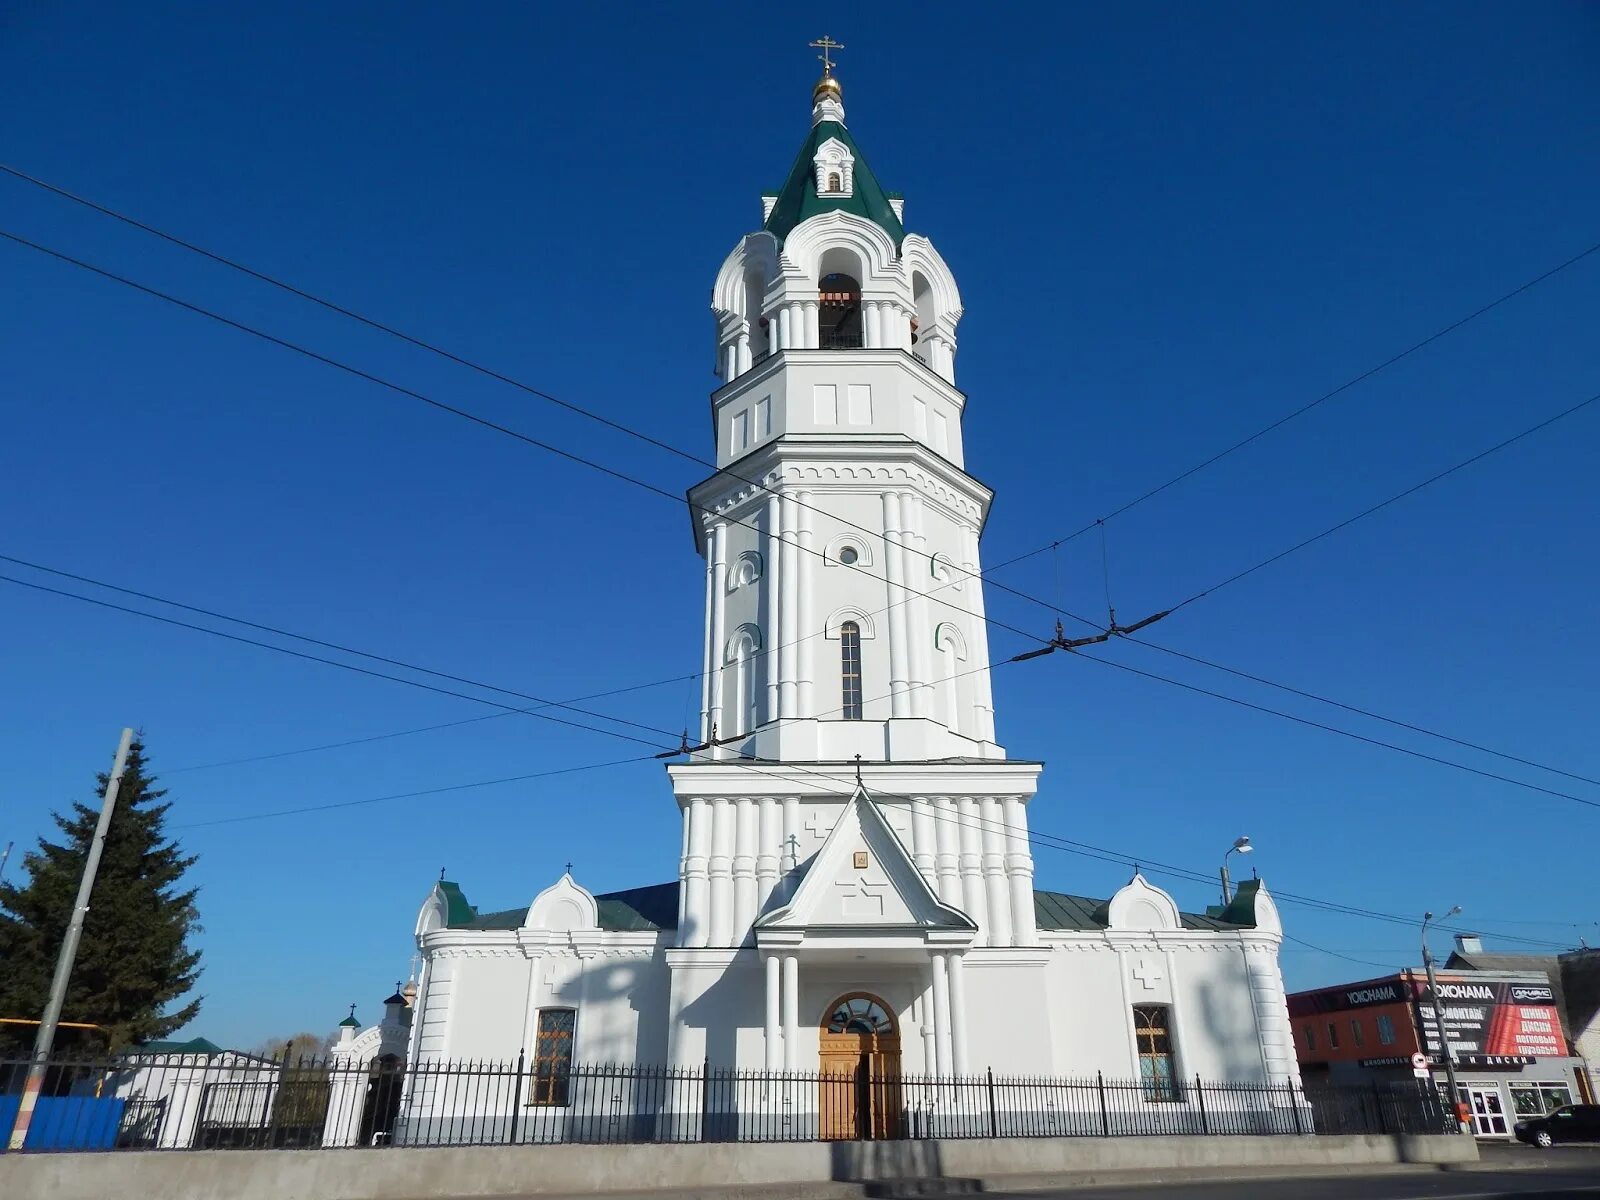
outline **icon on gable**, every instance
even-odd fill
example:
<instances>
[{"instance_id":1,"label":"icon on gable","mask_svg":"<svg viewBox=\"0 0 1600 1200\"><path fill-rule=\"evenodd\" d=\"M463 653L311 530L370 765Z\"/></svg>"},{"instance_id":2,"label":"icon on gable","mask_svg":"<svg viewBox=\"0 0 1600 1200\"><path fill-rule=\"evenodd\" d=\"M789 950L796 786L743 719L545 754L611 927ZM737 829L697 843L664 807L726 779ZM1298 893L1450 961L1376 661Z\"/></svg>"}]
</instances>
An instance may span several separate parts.
<instances>
[{"instance_id":1,"label":"icon on gable","mask_svg":"<svg viewBox=\"0 0 1600 1200\"><path fill-rule=\"evenodd\" d=\"M853 865L855 869L866 869L869 865L869 856L867 851L855 851L853 858Z\"/></svg>"}]
</instances>

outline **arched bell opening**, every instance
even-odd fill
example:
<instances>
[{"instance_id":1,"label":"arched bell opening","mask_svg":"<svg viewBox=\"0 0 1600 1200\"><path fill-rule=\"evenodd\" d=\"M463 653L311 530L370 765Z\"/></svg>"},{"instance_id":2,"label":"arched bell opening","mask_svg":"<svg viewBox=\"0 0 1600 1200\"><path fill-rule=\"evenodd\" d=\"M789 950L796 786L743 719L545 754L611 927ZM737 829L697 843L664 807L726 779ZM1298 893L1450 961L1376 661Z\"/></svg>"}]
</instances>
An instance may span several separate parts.
<instances>
[{"instance_id":1,"label":"arched bell opening","mask_svg":"<svg viewBox=\"0 0 1600 1200\"><path fill-rule=\"evenodd\" d=\"M820 265L818 321L819 345L821 349L859 349L865 344L861 297L861 265L853 253L841 248L834 248L824 252Z\"/></svg>"}]
</instances>

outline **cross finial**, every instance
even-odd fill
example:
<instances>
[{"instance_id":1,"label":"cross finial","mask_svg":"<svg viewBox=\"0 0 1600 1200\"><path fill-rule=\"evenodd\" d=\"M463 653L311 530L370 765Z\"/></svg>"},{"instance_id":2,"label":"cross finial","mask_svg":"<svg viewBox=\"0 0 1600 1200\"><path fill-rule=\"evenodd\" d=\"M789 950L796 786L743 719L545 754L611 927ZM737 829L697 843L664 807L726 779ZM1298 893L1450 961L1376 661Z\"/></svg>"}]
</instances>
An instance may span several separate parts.
<instances>
[{"instance_id":1,"label":"cross finial","mask_svg":"<svg viewBox=\"0 0 1600 1200\"><path fill-rule=\"evenodd\" d=\"M349 1018L353 1020L355 1017L355 1013L357 1004L353 1002L349 1005L350 1009Z\"/></svg>"},{"instance_id":2,"label":"cross finial","mask_svg":"<svg viewBox=\"0 0 1600 1200\"><path fill-rule=\"evenodd\" d=\"M829 51L846 48L843 44L833 41L828 35L824 34L821 39L808 43L809 47L821 49L822 53L817 56L823 63L825 76L831 76L834 64Z\"/></svg>"},{"instance_id":3,"label":"cross finial","mask_svg":"<svg viewBox=\"0 0 1600 1200\"><path fill-rule=\"evenodd\" d=\"M572 871L573 863L569 860L565 865L565 872L570 878Z\"/></svg>"},{"instance_id":4,"label":"cross finial","mask_svg":"<svg viewBox=\"0 0 1600 1200\"><path fill-rule=\"evenodd\" d=\"M862 786L862 755L858 753L854 756L856 771L856 781L858 788Z\"/></svg>"},{"instance_id":5,"label":"cross finial","mask_svg":"<svg viewBox=\"0 0 1600 1200\"><path fill-rule=\"evenodd\" d=\"M447 868L441 867L439 875L439 881L444 883L446 876Z\"/></svg>"}]
</instances>

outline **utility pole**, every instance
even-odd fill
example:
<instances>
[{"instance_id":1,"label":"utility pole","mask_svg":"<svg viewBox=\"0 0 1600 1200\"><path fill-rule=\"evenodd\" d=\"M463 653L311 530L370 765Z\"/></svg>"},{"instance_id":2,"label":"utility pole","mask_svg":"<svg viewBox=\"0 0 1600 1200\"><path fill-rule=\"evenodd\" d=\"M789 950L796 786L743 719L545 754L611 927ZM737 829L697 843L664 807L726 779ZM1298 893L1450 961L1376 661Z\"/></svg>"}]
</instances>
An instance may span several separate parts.
<instances>
[{"instance_id":1,"label":"utility pole","mask_svg":"<svg viewBox=\"0 0 1600 1200\"><path fill-rule=\"evenodd\" d=\"M8 841L3 852L0 852L0 879L3 879L4 871L14 844L13 842Z\"/></svg>"},{"instance_id":2,"label":"utility pole","mask_svg":"<svg viewBox=\"0 0 1600 1200\"><path fill-rule=\"evenodd\" d=\"M1434 960L1426 940L1427 927L1434 917L1433 912L1426 912L1423 920L1421 945L1423 962L1427 977L1433 1014L1441 1045L1449 1090L1449 1111L1456 1116L1458 1125L1460 1100L1454 1058L1445 1026L1439 999L1439 990L1434 965ZM1459 906L1455 906L1444 916L1449 917L1461 912Z\"/></svg>"},{"instance_id":3,"label":"utility pole","mask_svg":"<svg viewBox=\"0 0 1600 1200\"><path fill-rule=\"evenodd\" d=\"M132 728L125 728L122 733L112 770L108 778L97 826L87 854L84 870L68 929L58 956L49 999L38 1032L29 1071L9 1141L9 1149L16 1152L23 1148L47 1070L48 1061L74 963L91 894L134 734Z\"/></svg>"}]
</instances>

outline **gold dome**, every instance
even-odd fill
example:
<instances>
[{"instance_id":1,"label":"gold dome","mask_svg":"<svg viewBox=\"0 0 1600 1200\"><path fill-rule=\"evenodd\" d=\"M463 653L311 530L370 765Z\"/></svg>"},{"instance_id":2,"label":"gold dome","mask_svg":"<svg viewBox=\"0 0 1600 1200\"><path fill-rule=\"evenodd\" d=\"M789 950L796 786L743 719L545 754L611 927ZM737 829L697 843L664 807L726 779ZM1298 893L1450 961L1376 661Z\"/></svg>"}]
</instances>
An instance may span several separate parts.
<instances>
[{"instance_id":1,"label":"gold dome","mask_svg":"<svg viewBox=\"0 0 1600 1200\"><path fill-rule=\"evenodd\" d=\"M815 86L813 93L813 104L827 97L842 101L842 89L837 79L829 73L825 73Z\"/></svg>"}]
</instances>

